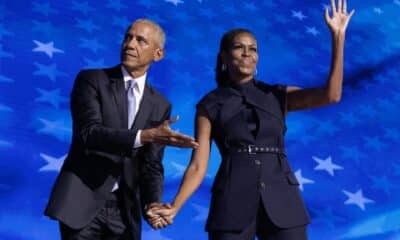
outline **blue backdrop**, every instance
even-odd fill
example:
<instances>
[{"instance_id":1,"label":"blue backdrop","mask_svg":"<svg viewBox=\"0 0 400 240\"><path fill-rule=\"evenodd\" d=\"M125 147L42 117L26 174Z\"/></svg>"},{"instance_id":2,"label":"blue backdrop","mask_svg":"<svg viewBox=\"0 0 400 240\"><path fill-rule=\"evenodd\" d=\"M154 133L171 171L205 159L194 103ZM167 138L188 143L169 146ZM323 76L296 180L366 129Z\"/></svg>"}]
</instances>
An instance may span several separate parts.
<instances>
[{"instance_id":1,"label":"blue backdrop","mask_svg":"<svg viewBox=\"0 0 400 240\"><path fill-rule=\"evenodd\" d=\"M194 105L207 92L215 87L213 71L220 37L227 29L243 27L253 30L258 39L260 54L257 78L269 83L278 83L308 87L324 85L330 66L330 34L323 20L323 9L330 1L263 0L233 1L191 0L143 0L133 1L101 0L97 1L1 0L0 6L0 240L23 240L59 239L57 224L42 215L52 185L68 150L71 136L71 119L69 111L69 94L76 74L80 69L113 66L119 62L119 50L125 28L136 18L147 17L160 23L167 33L166 56L164 60L153 65L148 74L150 82L171 100L174 107L172 113L181 115L181 120L172 127L182 132L193 134ZM375 239L389 240L400 239L400 149L399 105L400 101L400 0L349 1L349 9L355 8L356 12L349 26L345 49L345 75L343 97L339 104L315 110L290 113L287 119L288 129L286 141L289 158L301 186L302 192L312 218L309 230L310 239ZM213 145L208 175L200 188L188 202L176 218L174 225L162 231L153 231L146 225L144 229L144 240L203 240L207 238L203 230L210 198L210 186L220 161L218 153ZM166 171L165 201L173 200L191 151L167 148L164 163Z\"/></svg>"}]
</instances>

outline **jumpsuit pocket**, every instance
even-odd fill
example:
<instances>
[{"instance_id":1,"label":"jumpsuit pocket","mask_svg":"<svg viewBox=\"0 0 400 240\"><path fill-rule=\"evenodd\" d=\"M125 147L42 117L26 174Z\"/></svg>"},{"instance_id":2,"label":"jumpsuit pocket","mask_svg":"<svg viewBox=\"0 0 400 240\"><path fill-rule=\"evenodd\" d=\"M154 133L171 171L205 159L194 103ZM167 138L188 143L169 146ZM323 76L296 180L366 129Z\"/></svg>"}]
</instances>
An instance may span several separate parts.
<instances>
[{"instance_id":1,"label":"jumpsuit pocket","mask_svg":"<svg viewBox=\"0 0 400 240\"><path fill-rule=\"evenodd\" d=\"M288 174L292 173L292 170L289 164L289 162L286 156L286 154L285 154L279 153L281 154L278 154L279 163L280 163L282 171L286 174Z\"/></svg>"},{"instance_id":2,"label":"jumpsuit pocket","mask_svg":"<svg viewBox=\"0 0 400 240\"><path fill-rule=\"evenodd\" d=\"M222 171L218 171L217 175L215 177L213 184L211 188L211 192L213 193L218 192L223 190L225 185L226 180L226 176Z\"/></svg>"},{"instance_id":3,"label":"jumpsuit pocket","mask_svg":"<svg viewBox=\"0 0 400 240\"><path fill-rule=\"evenodd\" d=\"M292 185L299 185L299 183L296 177L293 172L290 172L290 173L286 175L286 178L289 184Z\"/></svg>"},{"instance_id":4,"label":"jumpsuit pocket","mask_svg":"<svg viewBox=\"0 0 400 240\"><path fill-rule=\"evenodd\" d=\"M222 161L220 166L214 179L214 180L213 184L211 188L211 192L215 192L222 191L225 187L227 180L228 182L228 177L230 173L230 162L231 160L229 156L226 156Z\"/></svg>"}]
</instances>

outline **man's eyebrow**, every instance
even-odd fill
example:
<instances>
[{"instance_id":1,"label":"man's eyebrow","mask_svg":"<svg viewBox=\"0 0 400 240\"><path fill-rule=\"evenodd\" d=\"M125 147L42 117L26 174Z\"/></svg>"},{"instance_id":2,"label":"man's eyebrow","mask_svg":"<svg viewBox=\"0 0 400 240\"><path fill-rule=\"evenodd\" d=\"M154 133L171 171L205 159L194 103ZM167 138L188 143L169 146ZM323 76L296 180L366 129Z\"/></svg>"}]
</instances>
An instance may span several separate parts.
<instances>
[{"instance_id":1,"label":"man's eyebrow","mask_svg":"<svg viewBox=\"0 0 400 240\"><path fill-rule=\"evenodd\" d=\"M135 36L137 37L136 38L141 40L145 40L143 41L148 42L148 38L144 37L146 36L140 35L139 34Z\"/></svg>"}]
</instances>

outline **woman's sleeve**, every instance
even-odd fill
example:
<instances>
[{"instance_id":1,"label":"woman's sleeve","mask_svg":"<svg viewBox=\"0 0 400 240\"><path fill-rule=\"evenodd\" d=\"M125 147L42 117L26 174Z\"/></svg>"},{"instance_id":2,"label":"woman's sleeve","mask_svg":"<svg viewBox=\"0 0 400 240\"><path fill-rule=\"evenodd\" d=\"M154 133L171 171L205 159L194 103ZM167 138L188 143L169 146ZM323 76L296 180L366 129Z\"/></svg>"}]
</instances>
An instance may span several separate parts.
<instances>
[{"instance_id":1,"label":"woman's sleeve","mask_svg":"<svg viewBox=\"0 0 400 240\"><path fill-rule=\"evenodd\" d=\"M207 116L211 122L215 122L214 121L217 117L219 105L220 105L217 100L217 98L214 93L210 93L203 97L196 105L196 108L198 112L200 108L201 109L206 112Z\"/></svg>"}]
</instances>

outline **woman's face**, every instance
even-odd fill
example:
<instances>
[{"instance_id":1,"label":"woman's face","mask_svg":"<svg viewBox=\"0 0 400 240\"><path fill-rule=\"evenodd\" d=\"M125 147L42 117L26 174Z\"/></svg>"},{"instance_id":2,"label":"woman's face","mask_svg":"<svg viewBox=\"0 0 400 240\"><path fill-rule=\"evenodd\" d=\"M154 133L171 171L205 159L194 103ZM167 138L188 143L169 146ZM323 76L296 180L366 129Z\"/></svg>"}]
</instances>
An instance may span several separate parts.
<instances>
[{"instance_id":1,"label":"woman's face","mask_svg":"<svg viewBox=\"0 0 400 240\"><path fill-rule=\"evenodd\" d=\"M227 65L228 70L233 80L239 77L246 77L253 76L256 69L256 65L258 61L258 52L257 43L253 36L247 33L241 33L234 38L228 52L223 54L222 55L223 62Z\"/></svg>"}]
</instances>

